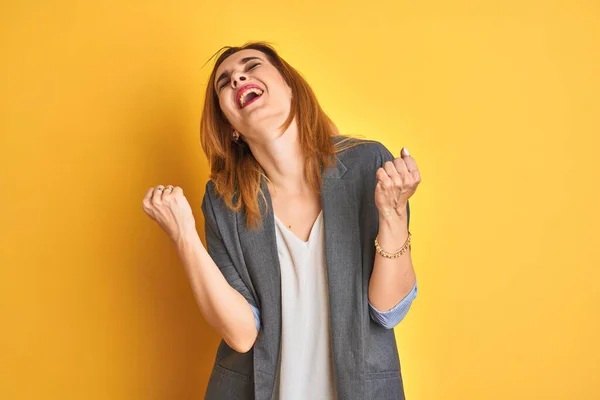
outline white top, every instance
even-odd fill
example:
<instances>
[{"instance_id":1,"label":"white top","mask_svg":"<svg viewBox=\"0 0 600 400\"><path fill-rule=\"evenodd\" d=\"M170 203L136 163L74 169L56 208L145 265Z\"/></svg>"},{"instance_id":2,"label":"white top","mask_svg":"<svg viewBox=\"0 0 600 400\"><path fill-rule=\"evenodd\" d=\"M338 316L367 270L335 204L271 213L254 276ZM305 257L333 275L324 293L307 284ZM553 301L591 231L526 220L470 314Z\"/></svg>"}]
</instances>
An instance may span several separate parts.
<instances>
[{"instance_id":1,"label":"white top","mask_svg":"<svg viewBox=\"0 0 600 400\"><path fill-rule=\"evenodd\" d=\"M275 215L276 238L281 271L282 328L280 355L272 400L307 400L335 399L335 391L332 353L330 339L328 291L324 242L323 212L321 211L311 229L308 240L304 242L287 228Z\"/></svg>"}]
</instances>

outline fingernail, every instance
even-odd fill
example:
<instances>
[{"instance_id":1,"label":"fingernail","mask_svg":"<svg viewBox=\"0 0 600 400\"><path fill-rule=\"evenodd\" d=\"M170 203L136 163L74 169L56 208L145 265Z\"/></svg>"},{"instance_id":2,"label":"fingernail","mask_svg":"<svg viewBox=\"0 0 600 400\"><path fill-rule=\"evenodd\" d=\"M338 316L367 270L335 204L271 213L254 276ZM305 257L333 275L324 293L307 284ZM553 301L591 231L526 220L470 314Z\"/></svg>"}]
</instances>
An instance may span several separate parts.
<instances>
[{"instance_id":1,"label":"fingernail","mask_svg":"<svg viewBox=\"0 0 600 400\"><path fill-rule=\"evenodd\" d=\"M410 154L407 149L408 148L403 147L403 152L404 150L405 155L409 156Z\"/></svg>"}]
</instances>

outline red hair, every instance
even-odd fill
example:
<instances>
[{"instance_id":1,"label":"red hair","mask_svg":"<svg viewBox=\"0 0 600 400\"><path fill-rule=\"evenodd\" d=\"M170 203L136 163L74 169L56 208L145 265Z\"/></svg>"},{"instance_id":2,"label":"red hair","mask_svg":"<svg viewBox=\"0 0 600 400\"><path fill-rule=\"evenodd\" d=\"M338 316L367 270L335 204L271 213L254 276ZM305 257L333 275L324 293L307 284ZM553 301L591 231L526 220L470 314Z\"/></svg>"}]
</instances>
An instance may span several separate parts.
<instances>
[{"instance_id":1,"label":"red hair","mask_svg":"<svg viewBox=\"0 0 600 400\"><path fill-rule=\"evenodd\" d=\"M355 141L348 146L346 142L352 137L344 137L335 143L331 137L339 135L338 129L320 106L314 93L300 73L279 56L274 48L266 42L248 42L240 47L224 46L214 56L223 51L217 59L210 76L207 86L203 111L200 124L201 144L210 165L210 178L214 183L216 192L222 197L229 208L236 213L245 207L247 226L253 229L259 225L262 219L258 200L260 195L266 203L266 199L260 185L262 176L269 181L264 171L252 154L248 145L241 138L236 142L231 141L233 129L220 109L218 96L214 87L217 69L226 58L240 50L253 49L263 52L271 64L277 68L285 81L292 89L291 111L281 128L284 132L296 117L298 126L299 143L305 158L305 173L308 183L318 193L322 184L322 173L324 169L335 164L335 154L360 143Z\"/></svg>"}]
</instances>

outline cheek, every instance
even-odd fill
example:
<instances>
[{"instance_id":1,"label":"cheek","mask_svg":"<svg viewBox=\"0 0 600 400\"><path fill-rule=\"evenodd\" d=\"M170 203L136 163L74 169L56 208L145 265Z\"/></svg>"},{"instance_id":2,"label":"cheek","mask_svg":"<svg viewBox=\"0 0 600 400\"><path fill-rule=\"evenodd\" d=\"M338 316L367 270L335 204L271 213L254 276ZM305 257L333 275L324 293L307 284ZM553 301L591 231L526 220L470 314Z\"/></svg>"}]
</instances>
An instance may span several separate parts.
<instances>
[{"instance_id":1,"label":"cheek","mask_svg":"<svg viewBox=\"0 0 600 400\"><path fill-rule=\"evenodd\" d=\"M265 82L269 88L269 91L273 93L277 98L286 97L292 97L292 90L285 81L283 77L276 69L272 69L274 70L270 71L262 77L263 82Z\"/></svg>"},{"instance_id":2,"label":"cheek","mask_svg":"<svg viewBox=\"0 0 600 400\"><path fill-rule=\"evenodd\" d=\"M278 86L283 94L284 93L285 93L291 96L292 92L292 90L291 88L286 82L283 78L283 77L279 75L278 78Z\"/></svg>"},{"instance_id":3,"label":"cheek","mask_svg":"<svg viewBox=\"0 0 600 400\"><path fill-rule=\"evenodd\" d=\"M219 100L219 104L222 111L229 120L232 113L232 108L233 110L234 106L233 102L229 99L228 99L221 97Z\"/></svg>"},{"instance_id":4,"label":"cheek","mask_svg":"<svg viewBox=\"0 0 600 400\"><path fill-rule=\"evenodd\" d=\"M292 95L292 90L287 84L285 81L282 80L277 83L276 94L277 97L283 100L284 99L286 100L291 99Z\"/></svg>"},{"instance_id":5,"label":"cheek","mask_svg":"<svg viewBox=\"0 0 600 400\"><path fill-rule=\"evenodd\" d=\"M292 88L282 79L282 84L284 88L285 92L290 99L291 99L293 93L292 92Z\"/></svg>"}]
</instances>

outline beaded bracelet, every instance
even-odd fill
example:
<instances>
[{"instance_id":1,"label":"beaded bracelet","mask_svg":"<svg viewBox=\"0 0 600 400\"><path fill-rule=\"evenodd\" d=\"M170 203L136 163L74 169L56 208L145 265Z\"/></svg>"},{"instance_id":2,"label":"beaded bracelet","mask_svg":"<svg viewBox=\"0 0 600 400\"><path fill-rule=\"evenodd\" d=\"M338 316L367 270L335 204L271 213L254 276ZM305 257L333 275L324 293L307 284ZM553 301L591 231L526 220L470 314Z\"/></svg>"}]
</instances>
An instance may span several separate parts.
<instances>
[{"instance_id":1,"label":"beaded bracelet","mask_svg":"<svg viewBox=\"0 0 600 400\"><path fill-rule=\"evenodd\" d=\"M385 252L380 246L377 237L375 239L375 246L377 253L384 257L389 258L396 258L403 254L409 249L411 248L411 234L409 230L408 235L408 237L406 241L402 247L398 250L392 253Z\"/></svg>"}]
</instances>

